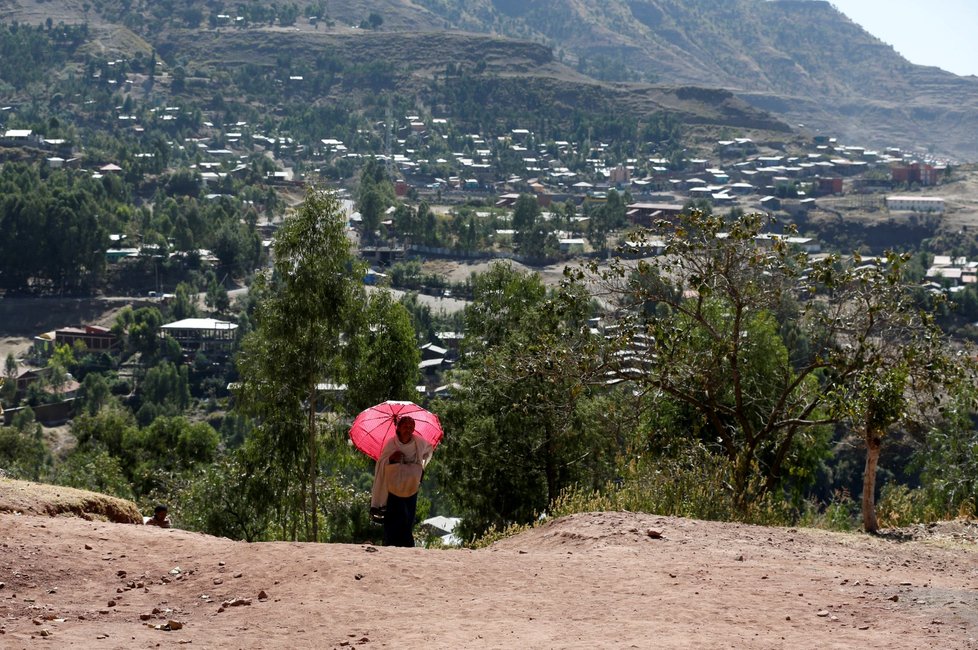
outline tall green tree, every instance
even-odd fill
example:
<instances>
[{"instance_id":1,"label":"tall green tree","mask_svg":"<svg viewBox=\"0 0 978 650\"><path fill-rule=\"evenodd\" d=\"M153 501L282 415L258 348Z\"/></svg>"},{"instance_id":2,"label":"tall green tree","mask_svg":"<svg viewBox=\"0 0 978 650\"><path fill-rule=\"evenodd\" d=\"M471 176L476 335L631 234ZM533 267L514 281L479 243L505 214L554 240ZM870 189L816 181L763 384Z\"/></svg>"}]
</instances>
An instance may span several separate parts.
<instances>
[{"instance_id":1,"label":"tall green tree","mask_svg":"<svg viewBox=\"0 0 978 650\"><path fill-rule=\"evenodd\" d=\"M512 224L514 232L514 243L518 253L531 257L544 257L547 236L550 231L549 227L542 216L538 201L535 196L528 194L521 194L515 204Z\"/></svg>"},{"instance_id":2,"label":"tall green tree","mask_svg":"<svg viewBox=\"0 0 978 650\"><path fill-rule=\"evenodd\" d=\"M260 277L258 290L263 297L255 313L256 329L244 338L237 366L241 378L237 408L257 421L246 444L251 460L264 465L268 473L256 487L268 500L285 499L292 485L299 485L299 497L290 515L302 521L307 540L319 539L317 494L319 433L316 416L321 382L345 380L341 336L355 332L357 307L362 301L362 268L353 256L338 201L334 194L310 189L304 201L278 232L274 244L274 274L267 288Z\"/></svg>"},{"instance_id":3,"label":"tall green tree","mask_svg":"<svg viewBox=\"0 0 978 650\"><path fill-rule=\"evenodd\" d=\"M14 406L14 399L16 395L16 379L18 371L18 364L12 352L9 352L5 360L3 382L0 386L0 397L8 408Z\"/></svg>"},{"instance_id":4,"label":"tall green tree","mask_svg":"<svg viewBox=\"0 0 978 650\"><path fill-rule=\"evenodd\" d=\"M394 187L383 164L375 158L370 158L366 163L361 171L357 193L357 204L362 220L363 235L366 241L372 241L379 226L385 210L395 203L395 196Z\"/></svg>"},{"instance_id":5,"label":"tall green tree","mask_svg":"<svg viewBox=\"0 0 978 650\"><path fill-rule=\"evenodd\" d=\"M416 400L419 373L420 353L410 313L405 306L393 299L389 291L381 291L370 294L364 308L363 325L351 339L347 348L347 362L350 368L347 393L350 410L356 412L383 400Z\"/></svg>"},{"instance_id":6,"label":"tall green tree","mask_svg":"<svg viewBox=\"0 0 978 650\"><path fill-rule=\"evenodd\" d=\"M974 427L975 405L978 401L978 389L973 382L963 382L953 394L946 405L946 417L944 421L931 426L923 437L921 446L915 457L915 463L921 468L921 485L928 502L935 512L949 514L974 514L978 509L978 430Z\"/></svg>"},{"instance_id":7,"label":"tall green tree","mask_svg":"<svg viewBox=\"0 0 978 650\"><path fill-rule=\"evenodd\" d=\"M734 464L733 497L742 510L787 481L813 471L811 450L819 447L825 425L848 424L862 434L867 452L863 501L865 528L875 530L874 490L880 443L888 428L907 418L910 392L935 395L955 367L940 351L947 347L928 310L914 299L913 288L902 276L903 257L891 254L881 265L862 265L858 257L846 262L835 256L813 262L784 237L763 237L769 221L759 215L739 215L730 220L694 212L635 237L642 241L649 233L667 242L665 254L632 265L615 260L609 268L576 274L574 281L590 280L597 286L621 335L618 342L629 354L618 376L633 381L658 401L681 404L692 417L689 428Z\"/></svg>"},{"instance_id":8,"label":"tall green tree","mask_svg":"<svg viewBox=\"0 0 978 650\"><path fill-rule=\"evenodd\" d=\"M934 321L938 304L921 304L915 288L905 275L909 256L888 253L881 264L861 265L859 255L855 256L853 264L840 271L830 266L813 266L815 280L824 282L839 309L821 310L819 322L823 331L842 319L847 329L836 332L836 345L831 349L834 375L829 396L833 413L841 413L849 425L861 436L865 449L861 510L864 530L875 533L879 527L876 511L876 483L879 461L886 437L895 427L914 428L927 427L949 415L948 426L953 426L953 409L946 409L943 403L960 390L961 384L975 381L967 356L955 357L947 338Z\"/></svg>"},{"instance_id":9,"label":"tall green tree","mask_svg":"<svg viewBox=\"0 0 978 650\"><path fill-rule=\"evenodd\" d=\"M41 426L33 420L33 412L27 409L28 416L20 419L9 427L0 426L0 464L11 477L37 481L42 478L42 472L50 460L50 453L44 442Z\"/></svg>"},{"instance_id":10,"label":"tall green tree","mask_svg":"<svg viewBox=\"0 0 978 650\"><path fill-rule=\"evenodd\" d=\"M588 298L584 292L558 300L535 274L522 273L505 264L497 264L473 281L474 299L466 314L466 336L463 369L452 376L458 384L452 399L440 407L444 424L453 434L446 439L437 470L440 483L463 520L463 534L469 536L514 522L527 523L545 511L564 488L580 483L592 489L608 478L607 462L618 442L601 428L589 426L587 403L592 396L590 390L600 375L600 364L592 363L597 354L597 341L587 328Z\"/></svg>"},{"instance_id":11,"label":"tall green tree","mask_svg":"<svg viewBox=\"0 0 978 650\"><path fill-rule=\"evenodd\" d=\"M159 332L163 324L163 318L159 310L155 307L144 307L134 310L130 306L126 306L118 314L113 328L114 332L124 337L126 345L126 354L138 353L147 358L155 358L160 346Z\"/></svg>"}]
</instances>

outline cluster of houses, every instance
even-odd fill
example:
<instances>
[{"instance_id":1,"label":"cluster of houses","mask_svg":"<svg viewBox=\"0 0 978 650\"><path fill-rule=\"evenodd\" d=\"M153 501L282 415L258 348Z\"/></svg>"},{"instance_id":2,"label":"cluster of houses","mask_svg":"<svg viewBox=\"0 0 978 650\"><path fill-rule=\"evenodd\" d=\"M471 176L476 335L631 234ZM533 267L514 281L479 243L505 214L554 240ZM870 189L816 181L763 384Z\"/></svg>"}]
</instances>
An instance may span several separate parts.
<instances>
[{"instance_id":1,"label":"cluster of houses","mask_svg":"<svg viewBox=\"0 0 978 650\"><path fill-rule=\"evenodd\" d=\"M159 337L171 337L178 343L188 361L201 354L211 358L227 358L236 343L238 324L213 318L188 318L161 325ZM439 332L436 343L427 343L420 347L421 358L419 369L422 382L417 387L419 398L449 397L453 388L451 384L441 383L446 373L457 360L462 334L457 332ZM35 353L43 358L50 356L56 348L63 346L92 353L116 354L121 350L121 341L118 335L110 329L92 324L78 327L64 327L37 335L33 342ZM15 400L19 401L26 396L31 385L36 383L43 386L43 390L58 397L57 403L34 408L37 419L45 423L55 423L69 418L72 404L81 385L69 375L56 388L50 385L51 367L29 367L19 371L13 379L17 387ZM8 423L19 409L9 409L5 414L0 406L0 413ZM341 391L346 387L323 384L323 391Z\"/></svg>"},{"instance_id":2,"label":"cluster of houses","mask_svg":"<svg viewBox=\"0 0 978 650\"><path fill-rule=\"evenodd\" d=\"M36 419L45 424L56 424L71 418L73 403L81 386L69 373L57 386L51 383L53 368L46 366L21 368L13 379L16 383L15 402L20 402L28 393L32 385L37 384L41 390L51 396L51 402L32 406ZM169 336L177 341L186 357L190 359L201 353L226 357L232 350L237 324L210 318L191 318L165 324L161 328L160 337ZM117 354L121 350L122 342L118 334L108 328L94 325L64 327L37 335L33 341L34 353L41 358L47 358L58 348L64 346L87 353ZM20 408L4 410L0 406L0 414L4 423L9 423Z\"/></svg>"},{"instance_id":3,"label":"cluster of houses","mask_svg":"<svg viewBox=\"0 0 978 650\"><path fill-rule=\"evenodd\" d=\"M370 133L349 142L328 132L314 142L302 142L288 133L269 132L243 119L226 123L183 106L161 105L139 112L128 102L113 109L118 127L142 134L152 124L195 124L193 136L169 142L171 165L187 165L198 173L211 198L220 197L227 178L252 174L255 154L272 158L277 168L263 179L268 186L298 185L317 180L343 160L345 169L356 169L365 157L374 156L386 164L398 195L451 203L477 197L505 210L523 193L533 194L544 209L555 202L574 205L605 201L610 190L628 191L634 202L627 207L630 222L642 226L682 209L691 202L708 203L716 208L802 215L818 207L819 197L858 193L884 194L879 205L893 215L945 213L945 200L921 191L888 195L895 189L926 188L939 184L947 167L938 161L890 147L880 151L840 144L828 136L815 136L804 149L790 153L743 137L717 141L709 157L688 157L678 167L661 156L617 158L615 142L589 141L579 143L566 140L548 141L525 127L494 134L466 133L458 129L451 118L409 114L375 123ZM29 129L0 129L0 146L33 151L53 167L84 167L96 177L123 172L116 160L87 161L63 140L49 140ZM579 254L589 247L581 235L586 224L582 218L560 233L560 249L567 254ZM106 252L110 261L153 253L119 240ZM160 152L147 146L147 151L132 152L132 160L159 157ZM197 251L204 262L215 259L209 250ZM376 154L377 140L384 141L383 154ZM507 230L497 231L498 241L505 241ZM303 84L301 76L288 83Z\"/></svg>"},{"instance_id":4,"label":"cluster of houses","mask_svg":"<svg viewBox=\"0 0 978 650\"><path fill-rule=\"evenodd\" d=\"M927 193L905 191L909 188L928 188L939 184L947 167L938 161L890 147L880 151L840 144L832 137L816 136L803 151L788 153L743 137L717 141L709 157L689 157L678 168L661 156L617 158L614 142L547 140L527 128L513 128L500 134L461 133L450 118L409 114L374 124L372 136L349 142L326 132L315 142L300 142L289 133L270 133L244 120L224 123L214 118L198 120L193 137L169 142L171 160L195 169L206 186L217 188L227 177L251 173L254 154L271 157L278 168L263 179L271 186L319 180L323 172L344 160L352 170L366 157L375 155L377 137L384 141L384 153L377 155L396 179L395 190L398 195L459 202L472 195L491 200L497 208L509 208L522 193L533 194L544 208L556 202L575 204L604 201L611 189L627 190L634 200L627 207L628 220L638 226L678 214L692 201L704 201L718 207L756 211L802 213L815 208L820 197L856 193L884 194L883 207L892 214L944 214L945 200ZM70 141L47 138L33 130L0 127L0 147L31 153L52 167L82 167L97 177L124 171L115 160L85 161ZM236 324L210 319L190 319L165 325L162 331L176 340L188 355L226 351L234 343ZM421 372L426 381L418 389L428 395L446 395L452 388L439 382L445 369L450 368L457 355L457 338L449 337L422 349ZM158 124L193 123L191 108L161 105L139 113L128 104L113 108L117 127L141 134L151 122ZM110 331L89 327L63 329L37 337L38 346L83 343L88 349L111 351L119 344ZM927 277L944 285L962 286L975 281L974 267L956 262L934 265ZM582 253L588 244L573 227L561 233L560 246L568 254ZM110 261L146 253L119 236L108 253ZM801 237L792 243L816 253L818 243ZM133 160L157 157L161 152L150 150L133 152ZM354 222L355 207L347 200L343 208ZM303 84L301 76L291 76L288 83ZM204 261L211 259L210 251L198 251ZM0 121L11 108L2 107Z\"/></svg>"},{"instance_id":5,"label":"cluster of houses","mask_svg":"<svg viewBox=\"0 0 978 650\"><path fill-rule=\"evenodd\" d=\"M975 285L978 281L978 261L970 261L965 257L954 257L946 255L936 255L929 269L927 269L925 279L927 283L926 287L934 291L947 291L951 293L956 293L963 290L969 285Z\"/></svg>"},{"instance_id":6,"label":"cluster of houses","mask_svg":"<svg viewBox=\"0 0 978 650\"><path fill-rule=\"evenodd\" d=\"M264 179L272 185L320 180L320 173L344 158L355 168L363 158L376 155L398 179L396 192L505 194L525 191L535 194L543 207L555 201L598 199L611 188L626 189L636 198L672 197L675 202L701 198L717 205L745 205L745 197L751 197L748 207L772 210L813 208L816 196L858 192L886 192L895 187L937 185L946 166L891 147L881 151L838 144L832 137L816 136L806 151L788 154L743 138L716 141L712 158L687 158L678 170L664 157L616 159L614 142L545 141L527 128L514 128L503 134L459 133L451 119L410 114L373 125L375 138L363 138L354 143L326 134L314 142L299 142L287 133L269 134L243 120L224 124L215 120L198 121L197 133L183 141L170 141L171 159L195 168L206 185L217 185L229 175L246 174L254 154L271 155L279 168ZM62 153L45 157L51 166L79 165L69 142L47 139L27 129L6 129L0 139L0 146L59 149ZM155 106L142 114L150 120L164 122L188 119L193 110L178 106ZM115 109L118 126L141 133L146 129L132 110L119 106ZM122 171L114 161L101 161L91 171L97 175ZM933 207L894 201L894 210L934 211ZM814 188L809 197L791 193L799 182ZM500 172L502 159L522 167L520 172ZM158 156L158 151L133 152L134 159ZM385 139L384 153L375 154L377 136ZM794 200L785 206L779 202L787 197Z\"/></svg>"}]
</instances>

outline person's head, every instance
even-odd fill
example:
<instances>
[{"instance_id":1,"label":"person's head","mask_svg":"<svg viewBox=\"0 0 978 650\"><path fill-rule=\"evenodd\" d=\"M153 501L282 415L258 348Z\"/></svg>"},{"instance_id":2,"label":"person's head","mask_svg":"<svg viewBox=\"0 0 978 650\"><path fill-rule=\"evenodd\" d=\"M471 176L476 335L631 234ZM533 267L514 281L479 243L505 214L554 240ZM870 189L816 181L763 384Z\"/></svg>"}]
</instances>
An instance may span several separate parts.
<instances>
[{"instance_id":1,"label":"person's head","mask_svg":"<svg viewBox=\"0 0 978 650\"><path fill-rule=\"evenodd\" d=\"M396 432L399 440L403 443L409 442L415 429L415 420L409 416L404 416L398 419L396 427Z\"/></svg>"},{"instance_id":2,"label":"person's head","mask_svg":"<svg viewBox=\"0 0 978 650\"><path fill-rule=\"evenodd\" d=\"M154 510L154 518L161 520L165 519L168 514L168 510L167 506L161 504L156 506Z\"/></svg>"}]
</instances>

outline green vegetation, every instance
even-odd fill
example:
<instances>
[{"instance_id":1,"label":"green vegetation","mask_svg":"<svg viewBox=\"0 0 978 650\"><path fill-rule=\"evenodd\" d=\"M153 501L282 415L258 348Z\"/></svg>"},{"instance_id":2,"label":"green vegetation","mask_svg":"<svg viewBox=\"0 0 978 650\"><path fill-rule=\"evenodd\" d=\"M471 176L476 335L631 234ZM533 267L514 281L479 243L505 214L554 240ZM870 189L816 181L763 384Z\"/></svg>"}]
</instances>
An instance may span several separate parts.
<instances>
[{"instance_id":1,"label":"green vegetation","mask_svg":"<svg viewBox=\"0 0 978 650\"><path fill-rule=\"evenodd\" d=\"M103 49L84 25L0 25L0 118L4 130L32 130L0 148L0 289L5 297L113 293L153 300L121 308L112 331L119 341L110 351L62 346L28 355L37 380L19 389L17 359L7 358L0 396L12 417L0 430L0 466L5 474L101 491L148 505L165 500L179 526L247 540L363 541L378 535L366 514L371 465L345 442L349 419L360 409L385 399L418 399L420 344L435 342L438 331L465 331L460 357L442 379L447 396L426 404L440 414L448 432L423 486L421 511L462 516L462 536L485 541L543 518L584 509L614 508L775 524L806 524L867 529L976 512L975 398L958 345L977 336L978 292L968 287L945 302L920 289L929 250L978 251L970 236L947 243L931 219L867 228L797 219L804 230L820 228L835 248L881 250L902 233L932 237L916 255L810 260L782 238L761 238L771 223L736 209L724 217L697 212L647 234L628 222L632 195L606 182L610 170L653 179L641 191L667 187L664 175L690 166L694 142L718 126L739 136L745 127L786 128L718 90L659 89L581 79L548 47L488 37L399 34L397 10L356 15L357 34L292 33L300 14L328 26L330 3L242 2L224 15L223 6L95 0L87 10L132 29L126 55ZM504 262L458 283L430 273L415 256L392 263L383 281L408 292L403 299L364 287L365 269L350 243L356 238L369 247L425 246L478 256L513 253L522 261L561 259L561 239L586 239L600 265L570 271L560 288ZM237 325L235 341L196 348L164 334L164 323L205 315ZM609 81L657 78L659 70L630 68L624 55L583 53L576 68ZM543 11L530 6L518 21L511 2L491 9L501 32L525 35ZM471 299L459 317L432 315L414 291ZM68 405L66 441L47 440L34 412ZM702 45L716 70L740 66L718 33ZM765 22L735 20L744 3L732 3L723 20L743 38L761 37ZM361 219L354 234L338 194L308 188L325 179L348 192ZM447 0L425 5L462 24L476 13ZM789 61L764 65L778 87L793 83ZM705 3L693 2L681 14L710 28ZM665 241L665 255L636 260L653 235ZM789 200L812 185L793 181L774 190ZM577 39L578 21L558 20L552 28ZM669 20L633 3L643 25ZM578 178L603 184L600 192L575 193ZM615 248L630 229L633 248ZM781 27L775 38L788 44L791 31ZM797 64L824 66L799 54Z\"/></svg>"},{"instance_id":2,"label":"green vegetation","mask_svg":"<svg viewBox=\"0 0 978 650\"><path fill-rule=\"evenodd\" d=\"M310 192L298 212L277 235L275 273L271 286L266 291L260 281L256 289L265 295L255 316L256 329L243 340L239 368L242 380L237 396L241 412L257 421L247 441L245 451L251 461L263 468L262 489L266 494L266 502L273 506L298 485L297 510L283 515L303 522L304 538L317 542L319 538L318 482L320 434L316 414L319 406L320 382L340 382L347 376L342 367L341 335L355 335L362 322L356 318L356 305L363 300L359 276L335 197Z\"/></svg>"},{"instance_id":3,"label":"green vegetation","mask_svg":"<svg viewBox=\"0 0 978 650\"><path fill-rule=\"evenodd\" d=\"M813 263L781 237L760 244L758 237L767 227L761 216L747 215L728 221L693 213L674 226L661 224L659 235L670 241L663 255L634 266L616 263L598 275L620 316L622 349L635 355L625 374L638 372L637 382L655 397L651 408L673 419L659 423L693 433L733 463L731 493L741 511L775 491L798 500L811 485L828 451L828 425L846 423L862 437L867 451L863 490L863 526L873 533L878 527L874 505L876 467L883 437L894 425L911 423L916 411L935 411L947 390L954 390L959 368L949 357L948 344L932 318L933 305L917 304L912 286L903 279L904 258L892 254L874 264L861 266L858 255L849 266L833 255ZM653 446L665 441L649 439Z\"/></svg>"},{"instance_id":4,"label":"green vegetation","mask_svg":"<svg viewBox=\"0 0 978 650\"><path fill-rule=\"evenodd\" d=\"M938 304L921 298L904 278L906 259L892 256L874 265L847 264L835 257L812 263L782 239L758 239L765 222L752 214L725 219L693 213L656 235L669 240L667 254L637 263L614 261L607 268L569 270L565 285L548 289L537 276L500 263L471 280L472 303L464 313L465 338L451 398L433 403L448 432L425 486L425 505L464 517L460 534L471 540L576 509L615 508L773 524L805 522L837 528L852 527L856 508L847 495L861 492L863 527L870 531L915 517L928 519L974 511L972 402L962 358L954 357L931 316ZM388 398L410 398L417 379L417 334L429 321L413 302L397 303L384 293L365 295L333 196L312 193L276 237L276 272L253 287L252 309L243 315L251 325L232 376L239 382L232 411L205 416L207 373L200 362L176 366L168 338L159 338L160 313L154 308L121 311L118 324L135 389L118 377L118 361L84 376L81 409L70 426L78 446L63 458L51 459L28 410L0 435L5 471L19 477L51 480L148 502L167 500L182 525L243 539L363 540L372 535L365 507L370 478L369 464L345 443L345 420L364 406ZM901 480L888 468L877 508L876 467L889 440L915 449ZM64 348L49 363L80 374L102 362ZM838 443L858 439L866 455L866 471L853 470ZM320 386L348 382L345 395Z\"/></svg>"}]
</instances>

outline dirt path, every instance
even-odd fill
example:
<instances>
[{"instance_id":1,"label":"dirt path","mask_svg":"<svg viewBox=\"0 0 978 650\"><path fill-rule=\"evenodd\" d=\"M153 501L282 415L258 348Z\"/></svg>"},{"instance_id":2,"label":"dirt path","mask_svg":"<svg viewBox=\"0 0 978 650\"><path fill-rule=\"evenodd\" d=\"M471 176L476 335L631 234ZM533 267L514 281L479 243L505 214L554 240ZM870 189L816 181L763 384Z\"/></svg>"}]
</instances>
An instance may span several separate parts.
<instances>
[{"instance_id":1,"label":"dirt path","mask_svg":"<svg viewBox=\"0 0 978 650\"><path fill-rule=\"evenodd\" d=\"M481 551L378 548L370 545L246 544L183 531L0 514L0 644L5 648L49 647L130 648L191 644L196 648L651 648L978 648L978 551L973 536L950 536L902 543L860 535L756 527L624 513L597 513L566 518ZM172 619L183 626L177 631L157 629Z\"/></svg>"}]
</instances>

